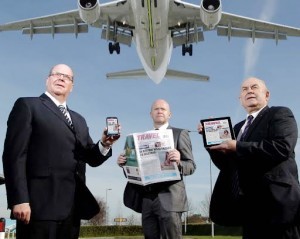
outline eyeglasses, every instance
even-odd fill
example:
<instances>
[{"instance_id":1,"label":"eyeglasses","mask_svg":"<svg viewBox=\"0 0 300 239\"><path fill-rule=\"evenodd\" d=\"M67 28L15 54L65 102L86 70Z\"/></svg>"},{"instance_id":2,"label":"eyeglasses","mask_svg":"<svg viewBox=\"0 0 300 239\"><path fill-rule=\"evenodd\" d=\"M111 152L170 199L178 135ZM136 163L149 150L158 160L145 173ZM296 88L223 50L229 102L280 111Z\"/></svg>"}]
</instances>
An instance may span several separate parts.
<instances>
[{"instance_id":1,"label":"eyeglasses","mask_svg":"<svg viewBox=\"0 0 300 239\"><path fill-rule=\"evenodd\" d=\"M72 76L58 72L54 72L49 75L50 76L54 76L60 79L63 79L64 81L73 82L73 76Z\"/></svg>"}]
</instances>

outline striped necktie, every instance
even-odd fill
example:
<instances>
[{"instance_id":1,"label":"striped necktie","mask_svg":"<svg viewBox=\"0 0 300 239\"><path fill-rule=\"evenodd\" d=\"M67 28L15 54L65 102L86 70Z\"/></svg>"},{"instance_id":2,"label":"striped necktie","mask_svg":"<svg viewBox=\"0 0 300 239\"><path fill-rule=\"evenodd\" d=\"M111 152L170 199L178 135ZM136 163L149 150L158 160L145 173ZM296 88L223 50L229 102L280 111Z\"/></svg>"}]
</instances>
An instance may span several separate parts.
<instances>
[{"instance_id":1,"label":"striped necktie","mask_svg":"<svg viewBox=\"0 0 300 239\"><path fill-rule=\"evenodd\" d=\"M73 128L73 125L71 119L67 113L67 109L62 105L60 105L58 106L60 110L63 114L67 121L69 125Z\"/></svg>"}]
</instances>

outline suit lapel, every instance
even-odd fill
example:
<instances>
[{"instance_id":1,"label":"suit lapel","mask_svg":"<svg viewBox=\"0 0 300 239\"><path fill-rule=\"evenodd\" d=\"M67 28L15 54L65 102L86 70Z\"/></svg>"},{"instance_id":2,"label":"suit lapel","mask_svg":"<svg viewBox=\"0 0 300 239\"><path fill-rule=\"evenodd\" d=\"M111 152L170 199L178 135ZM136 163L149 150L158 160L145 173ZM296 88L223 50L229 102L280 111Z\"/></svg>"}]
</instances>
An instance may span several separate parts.
<instances>
[{"instance_id":1,"label":"suit lapel","mask_svg":"<svg viewBox=\"0 0 300 239\"><path fill-rule=\"evenodd\" d=\"M44 105L57 116L60 120L64 121L66 125L69 129L73 131L72 127L71 127L66 119L62 113L52 100L45 94L42 94L40 97L41 100Z\"/></svg>"},{"instance_id":2,"label":"suit lapel","mask_svg":"<svg viewBox=\"0 0 300 239\"><path fill-rule=\"evenodd\" d=\"M247 141L247 140L251 135L254 129L258 126L260 122L267 113L269 111L269 107L267 106L262 110L261 110L259 114L256 117L252 124L251 124L245 137L245 141Z\"/></svg>"}]
</instances>

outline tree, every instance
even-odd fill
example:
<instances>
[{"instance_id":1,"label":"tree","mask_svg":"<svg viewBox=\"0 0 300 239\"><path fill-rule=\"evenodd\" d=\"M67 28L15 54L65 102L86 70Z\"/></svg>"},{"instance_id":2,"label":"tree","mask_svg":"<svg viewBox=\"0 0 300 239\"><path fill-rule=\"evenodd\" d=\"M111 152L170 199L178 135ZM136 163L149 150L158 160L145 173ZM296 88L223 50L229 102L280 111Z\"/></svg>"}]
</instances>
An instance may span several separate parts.
<instances>
[{"instance_id":1,"label":"tree","mask_svg":"<svg viewBox=\"0 0 300 239\"><path fill-rule=\"evenodd\" d=\"M188 204L188 210L185 214L184 216L186 216L187 220L187 222L189 222L189 218L192 213L193 216L194 212L193 211L195 210L193 204L192 200L191 200L189 197L187 202Z\"/></svg>"},{"instance_id":2,"label":"tree","mask_svg":"<svg viewBox=\"0 0 300 239\"><path fill-rule=\"evenodd\" d=\"M194 214L188 217L189 224L190 223L191 224L201 224L203 223L203 219L201 215L202 214Z\"/></svg>"},{"instance_id":3,"label":"tree","mask_svg":"<svg viewBox=\"0 0 300 239\"><path fill-rule=\"evenodd\" d=\"M208 217L209 217L209 210L210 206L211 194L206 194L204 200L201 202L200 207L200 211L203 216Z\"/></svg>"},{"instance_id":4,"label":"tree","mask_svg":"<svg viewBox=\"0 0 300 239\"><path fill-rule=\"evenodd\" d=\"M137 225L138 224L137 221L138 220L134 214L132 214L128 216L127 221L127 225L131 225L129 226L133 225Z\"/></svg>"},{"instance_id":5,"label":"tree","mask_svg":"<svg viewBox=\"0 0 300 239\"><path fill-rule=\"evenodd\" d=\"M106 204L103 198L99 198L97 197L96 199L100 208L100 212L87 222L87 224L92 225L104 225L106 221L108 207L107 209Z\"/></svg>"}]
</instances>

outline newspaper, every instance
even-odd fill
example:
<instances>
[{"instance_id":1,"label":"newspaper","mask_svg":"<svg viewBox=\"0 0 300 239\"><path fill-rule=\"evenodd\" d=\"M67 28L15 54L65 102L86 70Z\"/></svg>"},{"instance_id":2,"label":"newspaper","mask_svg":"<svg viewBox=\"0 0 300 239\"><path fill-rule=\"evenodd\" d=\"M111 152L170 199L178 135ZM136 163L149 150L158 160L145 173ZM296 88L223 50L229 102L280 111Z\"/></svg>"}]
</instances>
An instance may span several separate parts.
<instances>
[{"instance_id":1,"label":"newspaper","mask_svg":"<svg viewBox=\"0 0 300 239\"><path fill-rule=\"evenodd\" d=\"M181 178L178 168L175 162L171 162L167 160L167 155L169 150L174 149L173 131L170 128L165 130L153 130L140 133L134 133L127 136L124 149L124 153L127 159L126 163L123 167L129 182L141 185L147 185L149 184L167 181L180 180Z\"/></svg>"}]
</instances>

